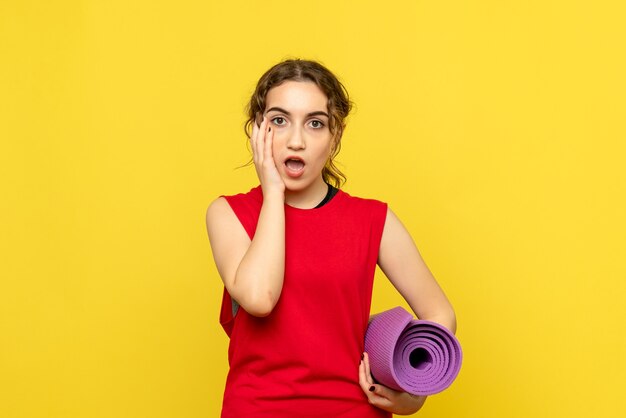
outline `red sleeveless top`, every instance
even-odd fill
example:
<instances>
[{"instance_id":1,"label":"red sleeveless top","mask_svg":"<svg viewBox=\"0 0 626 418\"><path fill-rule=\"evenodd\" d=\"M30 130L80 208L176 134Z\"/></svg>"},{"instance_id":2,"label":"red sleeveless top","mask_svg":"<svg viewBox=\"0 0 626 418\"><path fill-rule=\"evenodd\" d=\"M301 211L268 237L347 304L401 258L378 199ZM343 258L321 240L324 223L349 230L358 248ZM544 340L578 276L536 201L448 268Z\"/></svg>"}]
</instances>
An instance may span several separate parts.
<instances>
[{"instance_id":1,"label":"red sleeveless top","mask_svg":"<svg viewBox=\"0 0 626 418\"><path fill-rule=\"evenodd\" d=\"M358 367L364 347L364 338L369 318L373 281L388 204L377 200L354 197L340 189L328 203L316 209L300 209L285 204L285 276L280 298L271 314L266 317L254 317L240 307L233 316L233 302L225 288L219 320L230 338L228 357L230 367L223 397L222 418L252 418L335 417L374 418L391 417L390 413L370 405L358 382ZM224 196L251 239L254 235L263 200L260 184L246 193Z\"/></svg>"}]
</instances>

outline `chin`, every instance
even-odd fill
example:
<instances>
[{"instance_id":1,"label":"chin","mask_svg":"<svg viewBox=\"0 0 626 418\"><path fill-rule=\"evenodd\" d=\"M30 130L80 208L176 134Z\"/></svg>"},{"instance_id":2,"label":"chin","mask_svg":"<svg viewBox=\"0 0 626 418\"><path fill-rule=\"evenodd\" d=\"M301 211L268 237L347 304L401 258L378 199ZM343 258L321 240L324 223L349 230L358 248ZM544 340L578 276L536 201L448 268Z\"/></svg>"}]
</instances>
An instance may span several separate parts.
<instances>
[{"instance_id":1,"label":"chin","mask_svg":"<svg viewBox=\"0 0 626 418\"><path fill-rule=\"evenodd\" d=\"M287 176L284 176L283 179L284 185L285 183L285 188L290 191L299 191L305 189L311 185L312 183L311 181L307 181L302 179L302 178L297 179L293 179Z\"/></svg>"},{"instance_id":2,"label":"chin","mask_svg":"<svg viewBox=\"0 0 626 418\"><path fill-rule=\"evenodd\" d=\"M286 190L293 191L299 191L304 189L309 185L308 183L298 182L291 181L291 179L284 179L285 186Z\"/></svg>"}]
</instances>

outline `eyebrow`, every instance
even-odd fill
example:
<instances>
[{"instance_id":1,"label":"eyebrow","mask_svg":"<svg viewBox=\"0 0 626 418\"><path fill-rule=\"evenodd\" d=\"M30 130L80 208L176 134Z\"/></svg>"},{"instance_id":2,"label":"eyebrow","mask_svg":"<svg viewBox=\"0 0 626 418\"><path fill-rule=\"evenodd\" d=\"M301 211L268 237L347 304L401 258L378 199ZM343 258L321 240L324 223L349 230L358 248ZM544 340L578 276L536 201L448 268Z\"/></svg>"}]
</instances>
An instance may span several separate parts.
<instances>
[{"instance_id":1,"label":"eyebrow","mask_svg":"<svg viewBox=\"0 0 626 418\"><path fill-rule=\"evenodd\" d=\"M285 114L289 116L292 115L288 111L279 107L272 107L265 112L268 113L272 111L277 111ZM306 115L307 117L321 115L325 116L329 119L329 115L325 112L321 111L313 111L315 112L311 112Z\"/></svg>"}]
</instances>

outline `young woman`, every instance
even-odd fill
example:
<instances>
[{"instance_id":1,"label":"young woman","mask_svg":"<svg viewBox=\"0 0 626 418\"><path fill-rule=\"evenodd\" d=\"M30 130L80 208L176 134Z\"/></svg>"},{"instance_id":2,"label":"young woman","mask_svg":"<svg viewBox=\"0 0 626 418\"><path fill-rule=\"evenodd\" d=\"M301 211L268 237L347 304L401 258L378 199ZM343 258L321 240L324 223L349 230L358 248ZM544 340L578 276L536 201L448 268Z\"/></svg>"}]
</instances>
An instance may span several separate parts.
<instances>
[{"instance_id":1,"label":"young woman","mask_svg":"<svg viewBox=\"0 0 626 418\"><path fill-rule=\"evenodd\" d=\"M422 259L408 231L385 202L352 196L340 189L345 177L334 164L351 104L345 88L327 68L314 61L286 60L269 69L260 79L249 103L246 127L260 184L244 193L219 197L210 204L206 214L206 223L214 260L224 285L224 293L220 321L230 338L228 357L230 366L223 399L222 417L390 417L391 413L408 415L419 410L426 398L392 390L375 382L370 372L367 353L363 353L364 338L368 323L375 269L377 264L408 303L418 318L438 322L454 332L457 326L453 308Z\"/></svg>"}]
</instances>

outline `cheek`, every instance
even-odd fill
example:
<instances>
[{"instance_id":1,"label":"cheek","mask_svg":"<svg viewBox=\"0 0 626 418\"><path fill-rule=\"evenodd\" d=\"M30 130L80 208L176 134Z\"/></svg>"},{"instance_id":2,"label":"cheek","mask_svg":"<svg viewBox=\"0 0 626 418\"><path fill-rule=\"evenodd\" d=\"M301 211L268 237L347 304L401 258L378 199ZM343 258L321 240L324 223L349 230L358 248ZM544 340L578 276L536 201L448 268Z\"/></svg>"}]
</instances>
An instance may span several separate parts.
<instances>
[{"instance_id":1,"label":"cheek","mask_svg":"<svg viewBox=\"0 0 626 418\"><path fill-rule=\"evenodd\" d=\"M286 147L285 142L284 136L277 132L275 132L272 138L272 147L273 155L276 155L278 151Z\"/></svg>"},{"instance_id":2,"label":"cheek","mask_svg":"<svg viewBox=\"0 0 626 418\"><path fill-rule=\"evenodd\" d=\"M320 146L319 147L315 152L316 158L316 159L321 166L324 166L331 154L331 146L333 146L329 144L325 144Z\"/></svg>"},{"instance_id":3,"label":"cheek","mask_svg":"<svg viewBox=\"0 0 626 418\"><path fill-rule=\"evenodd\" d=\"M331 136L329 139L327 139L325 147L325 152L327 155L328 156L331 154L334 147L334 142Z\"/></svg>"}]
</instances>

